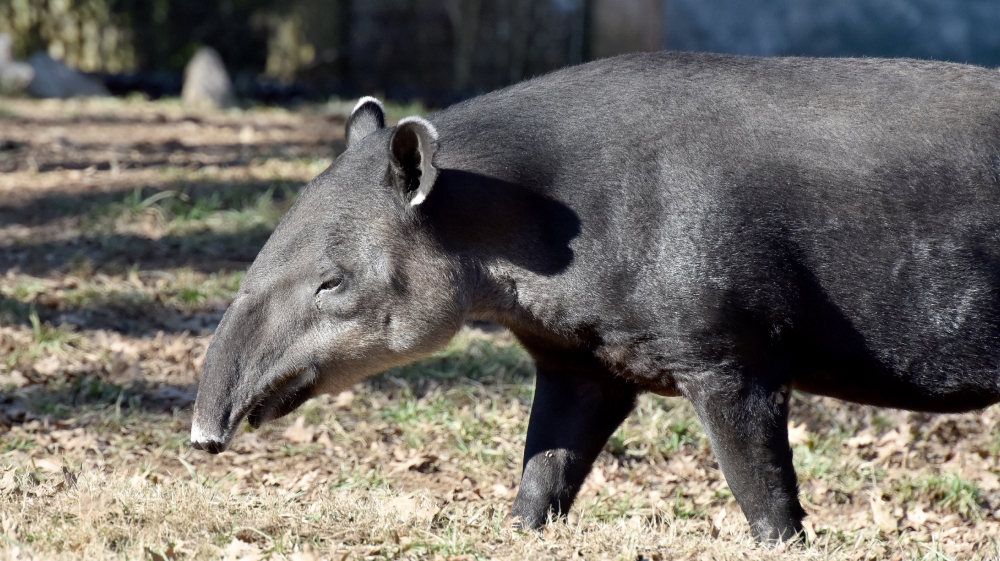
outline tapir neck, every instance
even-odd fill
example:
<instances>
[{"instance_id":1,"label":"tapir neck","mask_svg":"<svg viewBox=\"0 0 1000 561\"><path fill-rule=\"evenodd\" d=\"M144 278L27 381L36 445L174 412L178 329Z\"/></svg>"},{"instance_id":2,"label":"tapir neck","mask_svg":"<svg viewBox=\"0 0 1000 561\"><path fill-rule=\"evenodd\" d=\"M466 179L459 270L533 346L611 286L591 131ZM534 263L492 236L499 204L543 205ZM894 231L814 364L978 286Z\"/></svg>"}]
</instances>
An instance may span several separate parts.
<instances>
[{"instance_id":1,"label":"tapir neck","mask_svg":"<svg viewBox=\"0 0 1000 561\"><path fill-rule=\"evenodd\" d=\"M577 327L554 321L569 291L550 291L546 297L547 288L568 278L581 257L573 250L582 240L581 220L573 196L564 189L581 169L566 162L575 156L562 145L565 135L528 134L538 126L528 126L528 121L545 121L555 117L524 112L521 97L516 103L497 103L495 109L505 114L499 119L495 113L479 127L484 112L466 110L462 103L432 118L442 137L435 163L440 172L432 194L422 206L440 245L462 263L473 293L471 315L475 318L492 320L514 329L573 332ZM542 122L542 129L556 132L559 124Z\"/></svg>"}]
</instances>

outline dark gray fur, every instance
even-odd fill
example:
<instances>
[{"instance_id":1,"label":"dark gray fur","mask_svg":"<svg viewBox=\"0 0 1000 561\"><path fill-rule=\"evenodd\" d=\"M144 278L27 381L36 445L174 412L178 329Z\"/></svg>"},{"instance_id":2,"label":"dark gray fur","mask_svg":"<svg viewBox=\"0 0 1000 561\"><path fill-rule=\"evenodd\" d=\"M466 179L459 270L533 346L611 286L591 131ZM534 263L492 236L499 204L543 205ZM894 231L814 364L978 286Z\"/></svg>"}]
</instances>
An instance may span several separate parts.
<instances>
[{"instance_id":1,"label":"dark gray fur","mask_svg":"<svg viewBox=\"0 0 1000 561\"><path fill-rule=\"evenodd\" d=\"M644 391L686 396L694 405L725 475L756 536L772 542L799 532L802 515L787 437L788 394L793 389L881 406L952 413L986 407L1000 399L1000 72L972 66L910 60L758 58L694 54L660 53L625 56L570 68L462 103L406 127L353 129L348 150L306 189L255 261L210 347L195 409L192 440L197 447L220 452L246 414L254 425L289 411L313 394L341 389L388 367L416 359L440 347L470 318L488 319L509 327L537 361L538 376L521 485L512 513L526 528L542 524L551 509L566 512L603 444ZM437 173L425 200L413 205L425 168Z\"/></svg>"}]
</instances>

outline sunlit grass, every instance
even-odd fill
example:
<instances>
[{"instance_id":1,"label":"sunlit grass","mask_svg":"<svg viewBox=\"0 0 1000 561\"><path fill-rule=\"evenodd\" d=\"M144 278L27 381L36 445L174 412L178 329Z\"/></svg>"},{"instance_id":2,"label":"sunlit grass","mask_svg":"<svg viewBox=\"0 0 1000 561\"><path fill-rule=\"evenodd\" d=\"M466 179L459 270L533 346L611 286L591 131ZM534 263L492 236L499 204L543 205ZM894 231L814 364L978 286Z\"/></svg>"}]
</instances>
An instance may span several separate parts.
<instances>
[{"instance_id":1,"label":"sunlit grass","mask_svg":"<svg viewBox=\"0 0 1000 561\"><path fill-rule=\"evenodd\" d=\"M180 186L176 189L149 191L137 188L120 202L100 206L92 210L83 226L84 231L107 236L120 233L150 233L156 236L170 235L189 236L201 233L229 233L261 228L267 233L274 228L297 197L302 185L294 186L290 182L276 181L262 189L256 186L249 188L210 189Z\"/></svg>"},{"instance_id":2,"label":"sunlit grass","mask_svg":"<svg viewBox=\"0 0 1000 561\"><path fill-rule=\"evenodd\" d=\"M892 487L891 492L895 500L903 502L918 500L926 501L938 508L960 514L964 518L978 519L984 515L980 502L980 493L978 485L975 481L969 481L954 473L943 472L926 475L922 477L907 478L897 482Z\"/></svg>"},{"instance_id":3,"label":"sunlit grass","mask_svg":"<svg viewBox=\"0 0 1000 561\"><path fill-rule=\"evenodd\" d=\"M144 271L136 267L121 274L94 274L92 269L78 263L75 270L80 276L68 275L59 279L45 279L23 275L15 276L0 285L0 297L8 312L8 323L29 320L30 306L35 305L48 309L79 310L122 310L131 313L150 312L159 307L171 307L182 310L196 311L210 301L217 301L216 307L225 306L235 295L245 275L244 270L203 273L187 268L168 270ZM36 312L31 321L33 325L39 319ZM40 323L38 329L49 329Z\"/></svg>"}]
</instances>

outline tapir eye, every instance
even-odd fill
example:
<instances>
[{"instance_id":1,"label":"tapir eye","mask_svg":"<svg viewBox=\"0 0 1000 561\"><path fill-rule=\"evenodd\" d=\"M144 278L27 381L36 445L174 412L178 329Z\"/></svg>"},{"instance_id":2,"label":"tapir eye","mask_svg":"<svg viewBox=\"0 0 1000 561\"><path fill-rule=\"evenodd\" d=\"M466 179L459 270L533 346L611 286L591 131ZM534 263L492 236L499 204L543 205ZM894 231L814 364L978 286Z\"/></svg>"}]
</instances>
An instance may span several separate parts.
<instances>
[{"instance_id":1,"label":"tapir eye","mask_svg":"<svg viewBox=\"0 0 1000 561\"><path fill-rule=\"evenodd\" d=\"M317 290L317 294L324 291L332 291L337 289L341 287L343 283L344 278L338 276L323 282Z\"/></svg>"}]
</instances>

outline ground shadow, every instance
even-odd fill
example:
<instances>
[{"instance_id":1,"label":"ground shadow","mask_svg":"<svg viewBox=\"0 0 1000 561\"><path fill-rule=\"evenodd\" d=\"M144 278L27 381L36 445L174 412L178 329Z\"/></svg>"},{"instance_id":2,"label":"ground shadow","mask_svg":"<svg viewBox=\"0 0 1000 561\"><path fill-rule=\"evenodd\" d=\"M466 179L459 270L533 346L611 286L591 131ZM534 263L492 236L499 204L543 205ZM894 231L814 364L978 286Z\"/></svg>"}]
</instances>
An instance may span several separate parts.
<instances>
[{"instance_id":1,"label":"ground shadow","mask_svg":"<svg viewBox=\"0 0 1000 561\"><path fill-rule=\"evenodd\" d=\"M0 225L25 227L14 229L0 249L0 275L13 270L40 276L52 271L65 272L75 264L87 262L97 270L121 271L136 266L140 269L186 267L205 272L246 268L269 237L275 217L296 198L300 185L281 181L248 181L233 182L212 181L177 181L153 188L124 187L111 191L48 192L44 196L0 203ZM146 217L180 225L189 231L183 234L149 235L111 232L111 225L118 216L130 216L133 221L142 219L143 213L153 213ZM220 226L200 222L213 213L231 217L230 224ZM69 227L72 231L56 230Z\"/></svg>"},{"instance_id":2,"label":"ground shadow","mask_svg":"<svg viewBox=\"0 0 1000 561\"><path fill-rule=\"evenodd\" d=\"M71 326L78 330L104 330L139 337L149 337L160 333L191 333L197 335L209 335L215 330L227 306L225 302L213 302L209 307L188 309L164 304L140 294L110 294L96 299L85 305L68 304L64 301L59 301L51 306L46 304L28 303L0 295L0 325L18 325L31 328L34 315L40 322L58 326Z\"/></svg>"},{"instance_id":3,"label":"ground shadow","mask_svg":"<svg viewBox=\"0 0 1000 561\"><path fill-rule=\"evenodd\" d=\"M257 202L261 196L268 194L273 201L279 203L293 196L301 182L289 182L278 180L266 180L227 182L216 180L196 180L172 181L156 187L131 185L99 191L91 190L81 192L67 191L47 191L43 196L31 198L25 197L12 201L0 201L0 224L37 227L66 218L94 218L123 208L141 206L144 201L157 200L157 206L183 213L200 206L206 211L240 210Z\"/></svg>"},{"instance_id":4,"label":"ground shadow","mask_svg":"<svg viewBox=\"0 0 1000 561\"><path fill-rule=\"evenodd\" d=\"M41 196L28 198L24 197L19 201L0 202L0 224L8 225L41 226L61 219L73 217L84 218L109 210L115 205L123 206L136 204L162 193L175 193L180 195L176 202L190 208L201 202L213 201L218 210L238 210L256 201L260 196L269 192L276 203L288 198L291 188L282 180L226 182L215 180L192 180L188 181L171 181L161 186L129 185L105 190L80 193L69 191L47 191ZM174 201L160 199L160 205ZM280 185L285 185L286 189L275 189Z\"/></svg>"},{"instance_id":5,"label":"ground shadow","mask_svg":"<svg viewBox=\"0 0 1000 561\"><path fill-rule=\"evenodd\" d=\"M96 270L118 272L134 268L138 271L183 267L206 273L247 268L270 235L271 229L262 225L256 225L230 233L200 233L187 236L165 236L156 240L134 235L85 236L58 242L23 243L0 250L0 275L14 270L38 276L54 271L65 272L74 264L86 259Z\"/></svg>"},{"instance_id":6,"label":"ground shadow","mask_svg":"<svg viewBox=\"0 0 1000 561\"><path fill-rule=\"evenodd\" d=\"M231 167L248 165L256 160L275 158L288 159L321 158L333 159L347 147L343 140L320 139L305 141L279 141L263 143L220 143L186 144L177 140L111 143L77 142L63 138L56 141L33 143L29 141L6 141L0 145L0 171L7 173L29 170L40 172L93 169L100 171L168 166L195 168L210 165Z\"/></svg>"},{"instance_id":7,"label":"ground shadow","mask_svg":"<svg viewBox=\"0 0 1000 561\"><path fill-rule=\"evenodd\" d=\"M48 384L36 384L10 392L0 392L0 433L7 427L36 420L47 420L76 419L81 413L113 408L116 415L140 412L148 413L173 414L191 410L197 391L196 384L153 384L141 381L123 384L109 382L96 375L90 375ZM71 422L68 428L78 426Z\"/></svg>"}]
</instances>

